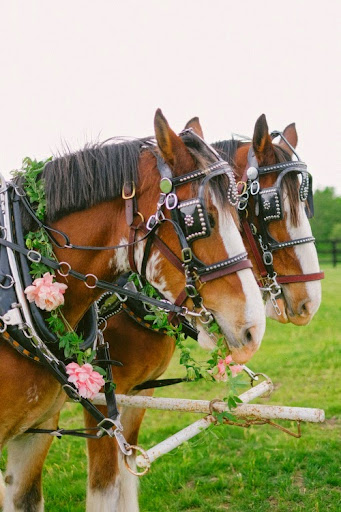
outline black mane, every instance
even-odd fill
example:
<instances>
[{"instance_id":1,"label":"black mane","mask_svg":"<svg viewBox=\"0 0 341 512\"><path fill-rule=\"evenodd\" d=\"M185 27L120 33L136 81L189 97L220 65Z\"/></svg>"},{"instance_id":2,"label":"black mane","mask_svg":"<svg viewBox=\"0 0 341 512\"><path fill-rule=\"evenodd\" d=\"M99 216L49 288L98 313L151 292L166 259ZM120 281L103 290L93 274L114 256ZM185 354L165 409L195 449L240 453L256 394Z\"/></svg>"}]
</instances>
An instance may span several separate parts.
<instances>
[{"instance_id":1,"label":"black mane","mask_svg":"<svg viewBox=\"0 0 341 512\"><path fill-rule=\"evenodd\" d=\"M138 174L138 163L141 150L147 139L135 139L127 141L116 139L111 139L111 143L106 143L91 145L87 145L84 149L64 155L54 159L46 165L43 174L45 186L47 209L47 221L52 222L70 213L83 210L102 202L111 200L121 195L124 183L137 182Z\"/></svg>"},{"instance_id":2,"label":"black mane","mask_svg":"<svg viewBox=\"0 0 341 512\"><path fill-rule=\"evenodd\" d=\"M221 157L225 160L230 164L232 168L235 168L235 162L234 160L237 149L242 145L248 143L237 139L231 139L229 140L217 141L211 145L217 150Z\"/></svg>"},{"instance_id":3,"label":"black mane","mask_svg":"<svg viewBox=\"0 0 341 512\"><path fill-rule=\"evenodd\" d=\"M138 182L138 163L142 148L147 144L155 146L155 140L150 137L141 139L125 140L115 138L101 144L87 145L84 149L74 152L70 152L53 160L46 165L43 174L45 185L47 209L47 216L46 221L51 222L55 221L70 213L83 210L102 202L111 200L121 195L124 183ZM181 137L196 161L198 168L204 168L215 161L214 155L201 139L193 133L186 131ZM226 202L226 183L222 176L222 179L212 180L212 186L218 198Z\"/></svg>"}]
</instances>

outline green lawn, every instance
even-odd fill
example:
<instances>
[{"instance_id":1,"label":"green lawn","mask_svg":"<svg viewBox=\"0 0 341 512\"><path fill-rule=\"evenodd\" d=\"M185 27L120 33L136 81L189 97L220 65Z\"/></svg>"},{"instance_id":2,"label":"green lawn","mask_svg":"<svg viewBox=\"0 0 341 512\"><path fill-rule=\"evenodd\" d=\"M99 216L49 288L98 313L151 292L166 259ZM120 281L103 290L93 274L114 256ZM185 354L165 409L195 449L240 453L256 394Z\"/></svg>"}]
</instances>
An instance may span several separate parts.
<instances>
[{"instance_id":1,"label":"green lawn","mask_svg":"<svg viewBox=\"0 0 341 512\"><path fill-rule=\"evenodd\" d=\"M320 512L341 510L341 414L340 344L341 336L341 268L327 269L321 308L310 326L300 328L290 325L281 325L269 320L266 334L261 348L249 365L253 370L267 373L277 387L270 398L257 400L262 403L321 408L325 410L327 421L323 424L302 424L302 439L296 439L268 426L255 426L248 429L221 425L210 429L154 463L149 474L140 480L140 504L142 512L168 511L209 512L229 510L230 512L267 511L308 511ZM46 510L50 512L76 512L85 510L86 465L85 442L76 438L54 442L45 466L44 483ZM142 428L139 444L147 449L195 420L200 416L170 412L148 411ZM157 396L164 396L209 399L225 396L221 385L201 382L180 385L157 391ZM70 403L63 412L61 426L67 427L81 425L81 410ZM177 353L166 375L177 376L183 372L177 365ZM295 428L294 424L283 422L284 426Z\"/></svg>"}]
</instances>

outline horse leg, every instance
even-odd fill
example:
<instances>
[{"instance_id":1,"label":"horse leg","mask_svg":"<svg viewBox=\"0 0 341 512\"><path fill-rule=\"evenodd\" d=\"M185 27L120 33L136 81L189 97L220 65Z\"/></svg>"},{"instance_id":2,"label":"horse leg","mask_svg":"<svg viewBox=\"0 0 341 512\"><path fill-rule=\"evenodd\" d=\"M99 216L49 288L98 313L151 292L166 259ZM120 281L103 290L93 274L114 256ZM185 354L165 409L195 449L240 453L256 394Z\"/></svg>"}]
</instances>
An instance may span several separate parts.
<instances>
[{"instance_id":1,"label":"horse leg","mask_svg":"<svg viewBox=\"0 0 341 512\"><path fill-rule=\"evenodd\" d=\"M105 437L99 440L88 439L89 472L88 479L87 502L86 512L138 512L139 508L138 503L138 492L137 477L133 475L126 469L122 454L118 448L116 440L108 437ZM124 435L128 443L132 444L136 444L139 430L145 411L144 409L122 408L121 415L121 419L124 429ZM95 426L95 422L89 414L85 412L85 417L86 427ZM129 465L134 468L135 454L129 457ZM137 393L149 396L153 394L153 390L148 390ZM107 410L103 407L102 411L105 415Z\"/></svg>"},{"instance_id":2,"label":"horse leg","mask_svg":"<svg viewBox=\"0 0 341 512\"><path fill-rule=\"evenodd\" d=\"M138 478L127 470L122 453L118 450L118 462L120 478L120 502L121 508L118 509L118 512L136 512L139 510L138 499ZM141 409L129 407L123 407L121 413L121 419L124 429L124 434L129 444L134 445L138 445L138 436L140 427L145 413L145 409ZM131 456L127 457L127 462L132 469L136 471L136 454L134 451ZM154 391L152 388L148 390L140 391L137 395L144 396L152 396Z\"/></svg>"},{"instance_id":3,"label":"horse leg","mask_svg":"<svg viewBox=\"0 0 341 512\"><path fill-rule=\"evenodd\" d=\"M53 436L42 434L24 434L12 439L8 443L8 459L5 477L5 497L4 501L3 512L42 512L44 509L44 502L42 492L42 468L50 446L53 440ZM56 415L36 427L39 428L56 429L58 424L59 412Z\"/></svg>"}]
</instances>

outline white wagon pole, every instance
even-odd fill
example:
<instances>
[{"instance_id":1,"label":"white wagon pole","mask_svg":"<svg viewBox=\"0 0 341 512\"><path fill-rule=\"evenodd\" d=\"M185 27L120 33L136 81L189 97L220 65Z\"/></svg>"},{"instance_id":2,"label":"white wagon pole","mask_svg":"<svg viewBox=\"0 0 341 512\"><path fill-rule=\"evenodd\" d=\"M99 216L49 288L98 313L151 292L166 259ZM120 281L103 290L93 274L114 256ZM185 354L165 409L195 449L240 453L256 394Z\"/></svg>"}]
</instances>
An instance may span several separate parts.
<instances>
[{"instance_id":1,"label":"white wagon pole","mask_svg":"<svg viewBox=\"0 0 341 512\"><path fill-rule=\"evenodd\" d=\"M216 420L212 415L212 402L203 400L176 399L139 396L116 395L118 404L128 407L189 412L209 415L195 422L153 447L136 458L137 466L147 470L152 462L208 428ZM237 418L250 418L262 420L278 419L318 423L324 421L324 411L320 409L250 404L248 402L273 390L273 384L269 378L239 396L243 403L238 405L232 412ZM219 413L230 411L226 403L222 401L214 401L214 411ZM98 394L93 401L97 405L105 405L105 398L103 394ZM132 470L134 474L142 475L146 472L136 473Z\"/></svg>"},{"instance_id":2,"label":"white wagon pole","mask_svg":"<svg viewBox=\"0 0 341 512\"><path fill-rule=\"evenodd\" d=\"M251 404L244 403L239 405L233 410L233 414L239 418L251 417L261 419L275 419L319 423L324 421L324 411L320 409L308 408ZM118 405L136 408L164 410L199 413L202 414L210 414L210 401L198 400L163 398L139 396L116 395ZM224 401L214 403L214 408L216 412L220 413L225 411L229 412L229 408ZM99 394L94 398L93 403L97 405L106 405L105 397Z\"/></svg>"}]
</instances>

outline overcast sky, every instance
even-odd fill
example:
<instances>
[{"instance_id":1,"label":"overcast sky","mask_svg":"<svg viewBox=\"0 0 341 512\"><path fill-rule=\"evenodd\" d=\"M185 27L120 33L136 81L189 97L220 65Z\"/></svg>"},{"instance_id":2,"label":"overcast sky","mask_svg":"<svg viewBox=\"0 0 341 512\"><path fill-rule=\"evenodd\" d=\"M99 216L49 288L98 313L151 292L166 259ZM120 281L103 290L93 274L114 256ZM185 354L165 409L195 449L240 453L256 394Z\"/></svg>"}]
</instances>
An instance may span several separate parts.
<instances>
[{"instance_id":1,"label":"overcast sky","mask_svg":"<svg viewBox=\"0 0 341 512\"><path fill-rule=\"evenodd\" d=\"M301 159L307 162L316 186L335 185L341 194L341 167L340 0L270 0L57 0L2 0L0 27L0 171L7 175L10 170L19 167L24 156L44 158L61 148L61 141L67 141L75 150L89 140L102 140L115 135L147 136L153 133L153 119L156 108L161 108L173 129L180 131L190 117L199 116L207 141L230 137L231 132L252 136L255 121L260 114L266 113L270 129L282 129L295 120L299 138L298 149Z\"/></svg>"}]
</instances>

